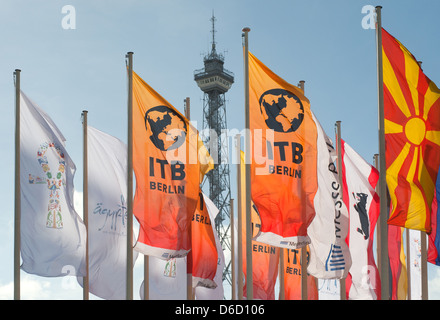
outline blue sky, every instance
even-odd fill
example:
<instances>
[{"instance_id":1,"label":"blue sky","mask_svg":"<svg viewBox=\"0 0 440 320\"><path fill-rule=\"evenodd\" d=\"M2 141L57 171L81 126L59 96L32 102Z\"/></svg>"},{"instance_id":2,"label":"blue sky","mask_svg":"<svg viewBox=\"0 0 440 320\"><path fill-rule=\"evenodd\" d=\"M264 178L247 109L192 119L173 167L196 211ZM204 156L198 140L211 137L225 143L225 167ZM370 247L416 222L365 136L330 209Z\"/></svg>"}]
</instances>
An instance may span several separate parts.
<instances>
[{"instance_id":1,"label":"blue sky","mask_svg":"<svg viewBox=\"0 0 440 320\"><path fill-rule=\"evenodd\" d=\"M51 116L67 139L67 148L77 167L75 185L78 192L82 192L82 146L81 111L86 108L90 125L126 141L127 87L125 55L128 51L134 51L134 70L148 83L178 109L183 112L184 98L191 97L191 119L197 121L202 130L202 93L193 80L193 71L203 67L203 56L209 51L211 39L211 14L215 12L217 50L225 55L225 67L235 74L235 83L226 95L228 127L241 130L244 126L244 97L243 78L242 27L250 27L249 50L276 73L292 84L305 80L305 92L311 102L311 107L328 135L334 139L335 121L342 121L342 137L370 163L378 151L377 116L377 85L375 31L362 29L362 8L366 5L383 5L383 26L403 43L423 64L424 72L435 82L440 84L440 66L438 38L440 2L432 0L383 0L375 3L367 0L311 0L307 1L285 0L264 1L260 0L118 0L94 0L90 1L68 0L2 0L0 6L0 105L4 114L0 120L0 145L3 155L0 160L3 171L0 192L4 209L0 215L0 299L12 299L13 260L14 102L13 70L21 69L22 90ZM81 299L81 290L64 279L48 279L35 277L22 273L22 279L27 279L27 297ZM440 273L436 267L429 265L430 298L440 297ZM62 7L72 4L76 13L76 29L64 29ZM235 193L235 169L231 170L232 189ZM135 278L135 298L140 278ZM37 296L32 295L32 288L38 292Z\"/></svg>"}]
</instances>

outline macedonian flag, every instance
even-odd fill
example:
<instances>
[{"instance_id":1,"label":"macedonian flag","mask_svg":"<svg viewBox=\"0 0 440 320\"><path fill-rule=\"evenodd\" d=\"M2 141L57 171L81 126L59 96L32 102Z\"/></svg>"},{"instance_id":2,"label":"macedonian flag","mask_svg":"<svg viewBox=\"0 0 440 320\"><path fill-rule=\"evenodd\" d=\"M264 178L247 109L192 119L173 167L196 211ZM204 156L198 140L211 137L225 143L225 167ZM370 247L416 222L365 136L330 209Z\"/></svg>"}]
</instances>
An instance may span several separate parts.
<instances>
[{"instance_id":1,"label":"macedonian flag","mask_svg":"<svg viewBox=\"0 0 440 320\"><path fill-rule=\"evenodd\" d=\"M431 230L430 212L435 190L435 183L440 162L440 91L437 87L423 72L417 60L400 42L383 29L382 30L384 97L385 138L386 146L386 179L392 203L392 208L388 224L424 231L430 234Z\"/></svg>"}]
</instances>

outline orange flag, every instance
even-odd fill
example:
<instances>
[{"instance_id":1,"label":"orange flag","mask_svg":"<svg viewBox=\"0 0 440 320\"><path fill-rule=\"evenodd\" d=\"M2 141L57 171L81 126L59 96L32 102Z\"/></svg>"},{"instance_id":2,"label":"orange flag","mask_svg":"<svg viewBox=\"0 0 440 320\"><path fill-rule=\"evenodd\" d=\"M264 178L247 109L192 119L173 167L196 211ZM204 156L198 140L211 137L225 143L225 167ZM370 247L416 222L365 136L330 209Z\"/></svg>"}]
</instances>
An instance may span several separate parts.
<instances>
[{"instance_id":1,"label":"orange flag","mask_svg":"<svg viewBox=\"0 0 440 320\"><path fill-rule=\"evenodd\" d=\"M307 228L313 219L315 214L313 202L317 189L317 129L312 117L309 100L305 97L301 89L288 83L275 74L254 56L249 52L249 78L250 130L253 137L252 167L252 198L258 210L261 220L261 226L260 231L255 240L276 246L288 248L300 248L311 242L307 234Z\"/></svg>"},{"instance_id":2,"label":"orange flag","mask_svg":"<svg viewBox=\"0 0 440 320\"><path fill-rule=\"evenodd\" d=\"M252 265L253 295L254 299L265 300L275 300L275 292L274 290L277 279L279 259L279 248L255 241L252 241ZM241 186L242 190L240 195L242 200L242 207L239 211L242 217L242 221L245 221L245 177L244 154L241 150L241 168L240 172ZM253 237L258 234L261 224L261 222L255 205L252 203L251 217ZM243 272L245 279L247 274L246 263L246 255L243 253ZM245 239L246 229L245 224L242 224L242 238ZM246 297L247 288L246 287L247 282L245 281L243 288L243 296ZM246 253L246 242L243 240L242 244L242 252Z\"/></svg>"},{"instance_id":3,"label":"orange flag","mask_svg":"<svg viewBox=\"0 0 440 320\"><path fill-rule=\"evenodd\" d=\"M255 241L252 241L252 262L253 298L260 300L275 300L275 294L274 290L278 275L279 253L279 248ZM254 235L258 232L259 220L257 211L254 204L252 207L252 227L254 231ZM246 279L246 256L243 254L243 270L244 276ZM247 287L246 289L246 281L243 287L243 296L246 297ZM246 252L246 246L244 241L242 244L243 252ZM245 230L242 230L243 234L243 240L245 237ZM241 210L243 214L246 210ZM244 213L243 215L243 222L244 220Z\"/></svg>"},{"instance_id":4,"label":"orange flag","mask_svg":"<svg viewBox=\"0 0 440 320\"><path fill-rule=\"evenodd\" d=\"M392 209L388 223L397 226L431 232L431 223L430 212L435 190L435 183L440 162L440 91L437 87L423 72L416 59L402 44L382 28L384 96L385 135L386 149L386 179L392 203Z\"/></svg>"},{"instance_id":5,"label":"orange flag","mask_svg":"<svg viewBox=\"0 0 440 320\"><path fill-rule=\"evenodd\" d=\"M133 206L133 212L140 224L139 237L134 248L144 254L166 259L185 256L191 247L191 222L199 199L200 183L203 175L213 167L212 160L200 139L197 131L184 116L140 78L137 74L133 71L133 167L136 179L136 189Z\"/></svg>"},{"instance_id":6,"label":"orange flag","mask_svg":"<svg viewBox=\"0 0 440 320\"><path fill-rule=\"evenodd\" d=\"M284 249L284 289L285 287L284 294L285 292L284 299L287 300L302 300L301 287L301 250L305 250L305 247L300 249ZM312 276L307 275L307 300L318 300L318 291L316 281L318 280ZM308 246L307 249L307 261L309 261L310 254Z\"/></svg>"},{"instance_id":7,"label":"orange flag","mask_svg":"<svg viewBox=\"0 0 440 320\"><path fill-rule=\"evenodd\" d=\"M218 256L214 234L212 226L213 221L211 221L207 206L205 202L203 193L200 191L197 207L192 219L192 248L190 254L191 256L193 287L199 286L211 288L216 288L218 285L213 281L217 271Z\"/></svg>"}]
</instances>

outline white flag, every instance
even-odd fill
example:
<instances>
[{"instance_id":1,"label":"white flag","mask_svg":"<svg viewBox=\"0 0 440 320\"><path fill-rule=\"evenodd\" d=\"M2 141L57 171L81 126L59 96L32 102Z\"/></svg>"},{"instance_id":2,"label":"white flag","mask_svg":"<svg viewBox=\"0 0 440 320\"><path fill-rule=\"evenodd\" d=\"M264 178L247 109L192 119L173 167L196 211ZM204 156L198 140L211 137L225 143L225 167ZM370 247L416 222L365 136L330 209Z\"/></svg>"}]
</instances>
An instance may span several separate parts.
<instances>
[{"instance_id":1,"label":"white flag","mask_svg":"<svg viewBox=\"0 0 440 320\"><path fill-rule=\"evenodd\" d=\"M310 258L307 270L309 274L321 279L338 279L345 278L351 265L351 259L348 247L345 241L348 233L348 211L342 199L342 194L335 165L336 154L331 141L325 133L316 117L313 114L313 118L317 126L318 138L317 137L318 157L318 189L314 201L315 210L316 214L308 229L308 233L311 239L310 250Z\"/></svg>"},{"instance_id":2,"label":"white flag","mask_svg":"<svg viewBox=\"0 0 440 320\"><path fill-rule=\"evenodd\" d=\"M127 232L127 208L126 204L127 184L127 146L123 142L116 138L89 126L87 130L88 154L88 218L89 272L89 291L95 295L104 299L119 300L126 298ZM133 266L139 253L133 250ZM79 283L82 284L82 279L78 278Z\"/></svg>"},{"instance_id":3,"label":"white flag","mask_svg":"<svg viewBox=\"0 0 440 320\"><path fill-rule=\"evenodd\" d=\"M353 263L350 269L350 274L346 282L346 289L349 294L348 299L376 300L378 296L379 284L380 280L378 270L374 260L373 245L374 230L379 213L379 199L375 189L379 176L378 171L368 163L343 140L341 148L343 178L344 200L349 209L350 225L348 242Z\"/></svg>"},{"instance_id":4,"label":"white flag","mask_svg":"<svg viewBox=\"0 0 440 320\"><path fill-rule=\"evenodd\" d=\"M340 280L336 279L318 279L318 288L319 300L339 300L341 299L340 284Z\"/></svg>"},{"instance_id":5,"label":"white flag","mask_svg":"<svg viewBox=\"0 0 440 320\"><path fill-rule=\"evenodd\" d=\"M411 295L410 300L422 300L422 285L421 268L422 264L421 253L421 231L409 229L409 264L408 268L410 269L410 293Z\"/></svg>"},{"instance_id":6,"label":"white flag","mask_svg":"<svg viewBox=\"0 0 440 320\"><path fill-rule=\"evenodd\" d=\"M185 300L187 297L187 287L186 258L174 258L167 260L160 259L153 256L149 256L149 300ZM141 283L140 290L140 297L142 301L144 298L144 282Z\"/></svg>"},{"instance_id":7,"label":"white flag","mask_svg":"<svg viewBox=\"0 0 440 320\"><path fill-rule=\"evenodd\" d=\"M21 92L20 99L21 108L20 117L21 132L20 137L20 153L21 213L21 254L23 262L21 268L26 272L42 276L51 277L68 275L85 276L85 253L86 231L84 224L74 209L73 198L73 179L76 167L65 149L65 140L62 134L47 114L31 101L25 94Z\"/></svg>"}]
</instances>

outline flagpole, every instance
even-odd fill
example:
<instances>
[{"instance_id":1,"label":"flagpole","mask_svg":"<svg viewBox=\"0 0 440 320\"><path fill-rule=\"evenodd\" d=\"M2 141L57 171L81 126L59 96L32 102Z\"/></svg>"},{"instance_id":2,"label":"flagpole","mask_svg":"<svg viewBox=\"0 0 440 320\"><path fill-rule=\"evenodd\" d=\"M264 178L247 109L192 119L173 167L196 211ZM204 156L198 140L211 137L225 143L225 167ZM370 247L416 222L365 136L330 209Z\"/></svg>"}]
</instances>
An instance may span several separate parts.
<instances>
[{"instance_id":1,"label":"flagpole","mask_svg":"<svg viewBox=\"0 0 440 320\"><path fill-rule=\"evenodd\" d=\"M86 229L86 253L85 251L86 274L83 278L83 300L89 300L89 245L88 241L89 237L88 216L88 156L87 123L87 119L88 111L84 110L82 113L83 119L83 218Z\"/></svg>"},{"instance_id":2,"label":"flagpole","mask_svg":"<svg viewBox=\"0 0 440 320\"><path fill-rule=\"evenodd\" d=\"M193 294L194 294L192 286L192 269L191 271L192 265L192 252L189 252L186 257L187 261L187 300L193 300ZM185 116L190 122L190 98L188 97L184 100L185 104ZM187 160L188 158L188 153L187 155Z\"/></svg>"},{"instance_id":3,"label":"flagpole","mask_svg":"<svg viewBox=\"0 0 440 320\"><path fill-rule=\"evenodd\" d=\"M230 219L231 241L231 269L232 267L231 280L232 283L231 288L231 300L236 300L236 271L235 254L236 256L235 247L235 238L234 217L234 199L230 198Z\"/></svg>"},{"instance_id":4,"label":"flagpole","mask_svg":"<svg viewBox=\"0 0 440 320\"><path fill-rule=\"evenodd\" d=\"M301 256L300 260L301 274L301 299L304 300L308 300L308 285L307 276L308 278L307 271L307 246L306 246L302 248L301 249ZM305 80L301 80L298 85L302 90L304 95L305 91Z\"/></svg>"},{"instance_id":5,"label":"flagpole","mask_svg":"<svg viewBox=\"0 0 440 320\"><path fill-rule=\"evenodd\" d=\"M237 207L238 208L237 213L237 226L238 234L237 239L238 243L237 247L238 263L237 267L238 273L238 287L238 291L237 300L243 300L243 253L242 246L243 242L242 235L242 212L243 208L242 197L242 183L241 179L242 175L241 164L241 135L237 134L235 138L236 138L236 142L237 166L237 196L238 200Z\"/></svg>"},{"instance_id":6,"label":"flagpole","mask_svg":"<svg viewBox=\"0 0 440 320\"><path fill-rule=\"evenodd\" d=\"M126 279L126 300L133 300L133 136L132 127L133 117L132 119L133 111L133 99L132 95L133 85L133 52L128 52L126 56L128 60L128 126L127 149L128 153L127 154L127 246Z\"/></svg>"},{"instance_id":7,"label":"flagpole","mask_svg":"<svg viewBox=\"0 0 440 320\"><path fill-rule=\"evenodd\" d=\"M421 243L421 274L422 280L421 278L422 284L421 282L422 288L422 300L427 300L428 298L428 293L427 272L427 241L426 236L427 236L426 232L422 231L420 231ZM422 61L417 61L418 64L421 70L422 67Z\"/></svg>"},{"instance_id":8,"label":"flagpole","mask_svg":"<svg viewBox=\"0 0 440 320\"><path fill-rule=\"evenodd\" d=\"M428 292L427 271L427 236L426 232L422 231L420 231L421 243L421 276L422 296L422 300L428 300Z\"/></svg>"},{"instance_id":9,"label":"flagpole","mask_svg":"<svg viewBox=\"0 0 440 320\"><path fill-rule=\"evenodd\" d=\"M336 139L337 147L337 165L338 177L341 193L341 199L343 199L343 191L342 170L342 144L341 125L341 121L336 121L337 133L337 141ZM344 278L340 280L340 299L342 300L346 300L346 279Z\"/></svg>"},{"instance_id":10,"label":"flagpole","mask_svg":"<svg viewBox=\"0 0 440 320\"><path fill-rule=\"evenodd\" d=\"M20 300L20 262L21 230L20 226L21 222L21 195L20 172L20 76L21 70L17 68L14 73L15 79L15 121L16 119L15 128L15 200L14 233L14 300Z\"/></svg>"},{"instance_id":11,"label":"flagpole","mask_svg":"<svg viewBox=\"0 0 440 320\"><path fill-rule=\"evenodd\" d=\"M284 263L284 252L289 249L282 248L278 248L280 253L279 256L279 292L280 290L279 296L279 300L285 300L285 288L284 279L285 281L284 272L285 268Z\"/></svg>"},{"instance_id":12,"label":"flagpole","mask_svg":"<svg viewBox=\"0 0 440 320\"><path fill-rule=\"evenodd\" d=\"M252 256L252 232L251 209L251 145L249 103L249 59L248 54L249 50L248 41L248 33L250 32L250 28L246 27L241 30L244 32L244 41L245 83L245 127L246 131L245 140L245 168L246 172L245 176L246 180L246 202L245 206L246 210L246 288L247 300L253 300L253 279Z\"/></svg>"},{"instance_id":13,"label":"flagpole","mask_svg":"<svg viewBox=\"0 0 440 320\"><path fill-rule=\"evenodd\" d=\"M410 263L411 259L410 248L411 248L410 243L410 230L406 228L405 227L406 235L406 254L407 274L407 300L412 300L411 297L411 261Z\"/></svg>"},{"instance_id":14,"label":"flagpole","mask_svg":"<svg viewBox=\"0 0 440 320\"><path fill-rule=\"evenodd\" d=\"M388 218L387 193L386 174L385 149L384 115L383 73L382 52L382 27L381 6L376 6L376 13L377 17L376 28L377 50L377 62L378 84L378 93L379 135L379 180L380 204L381 250L381 294L382 300L390 300L389 279L388 240L387 220Z\"/></svg>"}]
</instances>

